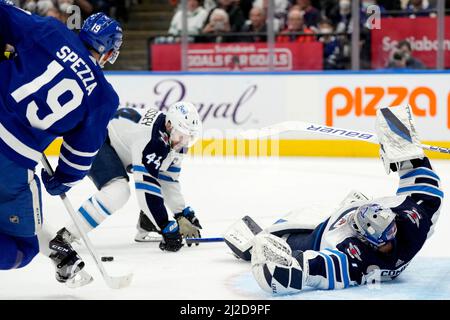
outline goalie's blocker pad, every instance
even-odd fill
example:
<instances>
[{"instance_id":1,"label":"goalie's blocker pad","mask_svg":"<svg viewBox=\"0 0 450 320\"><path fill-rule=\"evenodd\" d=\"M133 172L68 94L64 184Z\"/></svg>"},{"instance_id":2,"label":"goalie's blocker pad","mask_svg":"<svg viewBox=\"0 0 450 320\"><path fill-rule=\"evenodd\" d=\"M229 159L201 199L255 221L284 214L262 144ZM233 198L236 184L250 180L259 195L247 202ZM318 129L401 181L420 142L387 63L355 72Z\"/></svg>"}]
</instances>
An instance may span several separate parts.
<instances>
[{"instance_id":1,"label":"goalie's blocker pad","mask_svg":"<svg viewBox=\"0 0 450 320\"><path fill-rule=\"evenodd\" d=\"M251 260L251 251L254 241L254 237L262 231L262 229L250 216L245 216L240 220L235 223L225 232L224 237L224 241L237 257L247 261Z\"/></svg>"},{"instance_id":2,"label":"goalie's blocker pad","mask_svg":"<svg viewBox=\"0 0 450 320\"><path fill-rule=\"evenodd\" d=\"M397 171L400 163L405 161L424 157L424 153L416 129L410 105L393 107L385 107L377 110L376 121L376 131L380 145L380 155L383 161L387 173L389 174L391 170Z\"/></svg>"}]
</instances>

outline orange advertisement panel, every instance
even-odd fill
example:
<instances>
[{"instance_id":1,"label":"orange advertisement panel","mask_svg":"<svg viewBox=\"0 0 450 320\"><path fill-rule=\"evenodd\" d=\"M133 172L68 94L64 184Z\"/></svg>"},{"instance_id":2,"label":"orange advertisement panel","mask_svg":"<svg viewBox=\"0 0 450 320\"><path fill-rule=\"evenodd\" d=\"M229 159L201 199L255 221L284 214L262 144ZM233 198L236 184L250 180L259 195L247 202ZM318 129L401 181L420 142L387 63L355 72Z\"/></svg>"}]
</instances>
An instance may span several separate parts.
<instances>
[{"instance_id":1,"label":"orange advertisement panel","mask_svg":"<svg viewBox=\"0 0 450 320\"><path fill-rule=\"evenodd\" d=\"M422 74L381 74L374 76L368 76L356 75L347 77L343 83L342 76L331 76L324 87L322 97L324 104L324 123L329 126L344 127L351 127L362 130L368 128L374 131L374 121L377 109L381 107L394 106L409 104L415 117L419 131L425 140L446 141L450 138L450 92L447 84L450 78L449 74Z\"/></svg>"},{"instance_id":2,"label":"orange advertisement panel","mask_svg":"<svg viewBox=\"0 0 450 320\"><path fill-rule=\"evenodd\" d=\"M236 43L218 44L208 43L206 44L189 44L187 56L187 64L188 71L263 71L268 70L270 62L268 55L268 46L264 43ZM323 67L323 50L322 43L318 42L312 42L310 43L288 43L276 44L275 49L275 56L273 62L276 71L307 70L321 70ZM150 64L153 71L177 71L181 70L181 57L180 52L181 48L181 44L152 44L150 49L151 53Z\"/></svg>"},{"instance_id":3,"label":"orange advertisement panel","mask_svg":"<svg viewBox=\"0 0 450 320\"><path fill-rule=\"evenodd\" d=\"M413 19L404 17L398 17L396 18L381 18L381 28L371 30L371 40L372 68L376 69L385 68L389 61L390 56L399 41L406 40L412 45L412 55L424 63L427 68L436 68L437 46L437 18L421 17ZM445 54L445 66L450 68L450 15L445 18L445 38L444 42Z\"/></svg>"}]
</instances>

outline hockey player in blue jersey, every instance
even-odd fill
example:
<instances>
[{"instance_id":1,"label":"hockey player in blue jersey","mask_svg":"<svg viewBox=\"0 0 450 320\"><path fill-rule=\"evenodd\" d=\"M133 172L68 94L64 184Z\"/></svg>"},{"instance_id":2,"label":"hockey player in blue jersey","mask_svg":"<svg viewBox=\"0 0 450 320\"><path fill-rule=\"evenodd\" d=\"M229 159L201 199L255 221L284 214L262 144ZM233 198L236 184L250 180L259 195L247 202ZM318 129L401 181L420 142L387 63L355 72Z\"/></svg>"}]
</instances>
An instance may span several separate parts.
<instances>
[{"instance_id":1,"label":"hockey player in blue jersey","mask_svg":"<svg viewBox=\"0 0 450 320\"><path fill-rule=\"evenodd\" d=\"M132 172L138 202L141 209L138 225L138 231L135 240L144 242L150 232L156 231L161 235L160 250L177 251L183 246L182 237L200 237L201 225L193 210L186 205L178 178L181 170L182 160L188 148L194 144L201 132L201 121L194 104L184 101L180 101L170 106L166 113L153 108L139 110L130 108L120 108L108 127L108 139L100 150L90 170L89 175L99 191L81 205L78 212L83 222L84 231L88 232L95 228L111 215L125 205L130 196L130 192L128 172ZM70 242L79 237L75 226L68 226L58 232ZM166 206L173 212L175 220L170 219Z\"/></svg>"},{"instance_id":2,"label":"hockey player in blue jersey","mask_svg":"<svg viewBox=\"0 0 450 320\"><path fill-rule=\"evenodd\" d=\"M272 293L295 293L309 287L320 289L341 289L356 285L392 280L404 271L432 233L439 214L443 199L443 193L440 187L440 179L423 153L411 114L410 105L388 108L382 108L377 111L377 133L380 144L380 151L387 173L394 171L399 174L400 182L395 196L380 198L371 200L358 192L352 192L339 206L336 211L323 221L316 223L305 212L295 213L288 215L263 231L253 221L243 220L233 225L225 234L226 242L236 255L246 260L251 260L253 274L260 287L265 291Z\"/></svg>"},{"instance_id":3,"label":"hockey player in blue jersey","mask_svg":"<svg viewBox=\"0 0 450 320\"><path fill-rule=\"evenodd\" d=\"M44 186L51 195L59 195L66 192L86 175L96 154L106 138L106 127L117 109L119 102L118 97L111 85L106 81L101 68L107 61L112 62L117 58L122 40L122 31L118 23L103 14L89 16L78 36L56 19L39 17L0 0L0 41L13 47L16 54L15 58L0 62L0 255L0 269L4 270L25 267L40 250L46 251L55 264L57 280L63 282L72 277L84 264L71 246L58 236L48 243L43 243L36 238L43 222L40 181L34 172L37 164L41 159L42 153L55 138L61 136L63 140L58 165L52 177L43 171L41 176Z\"/></svg>"}]
</instances>

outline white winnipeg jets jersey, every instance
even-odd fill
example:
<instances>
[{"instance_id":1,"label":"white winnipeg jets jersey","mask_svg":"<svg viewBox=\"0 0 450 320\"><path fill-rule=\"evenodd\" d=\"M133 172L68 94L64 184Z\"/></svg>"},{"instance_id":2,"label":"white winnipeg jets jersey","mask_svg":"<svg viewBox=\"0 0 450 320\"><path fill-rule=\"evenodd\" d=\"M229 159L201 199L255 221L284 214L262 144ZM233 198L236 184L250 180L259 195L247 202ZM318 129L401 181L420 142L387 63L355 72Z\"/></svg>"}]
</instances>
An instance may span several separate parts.
<instances>
[{"instance_id":1,"label":"white winnipeg jets jersey","mask_svg":"<svg viewBox=\"0 0 450 320\"><path fill-rule=\"evenodd\" d=\"M181 169L182 160L186 151L176 152L170 148L168 135L165 125L165 114L154 108L139 109L129 108L119 108L115 116L111 121L108 127L108 135L111 145L118 155L123 165L128 171L133 173L138 200L142 210L153 220L154 224L161 228L167 223L168 219L165 204L174 213L181 212L185 207L185 202L178 179Z\"/></svg>"}]
</instances>

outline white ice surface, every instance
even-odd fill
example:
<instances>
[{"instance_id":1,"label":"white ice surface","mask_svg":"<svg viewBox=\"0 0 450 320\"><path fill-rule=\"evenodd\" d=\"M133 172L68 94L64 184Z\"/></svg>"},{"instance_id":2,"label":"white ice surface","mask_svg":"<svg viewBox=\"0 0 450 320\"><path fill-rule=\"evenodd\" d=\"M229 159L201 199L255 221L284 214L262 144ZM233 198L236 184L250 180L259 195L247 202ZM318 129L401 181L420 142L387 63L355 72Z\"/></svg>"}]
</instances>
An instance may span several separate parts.
<instances>
[{"instance_id":1,"label":"white ice surface","mask_svg":"<svg viewBox=\"0 0 450 320\"><path fill-rule=\"evenodd\" d=\"M129 288L118 290L109 289L104 283L91 258L83 246L75 246L87 264L86 270L94 276L94 282L82 288L70 289L55 281L53 266L47 257L39 255L26 268L10 271L0 271L0 299L193 299L423 299L450 299L450 226L449 207L445 202L434 234L403 274L395 281L372 287L358 287L337 291L307 291L296 295L273 297L261 291L252 277L249 264L235 259L224 243L204 243L197 247L185 248L176 253L161 252L157 243L134 243L135 227L139 211L134 194L123 209L116 213L90 234L91 240L101 255L115 256L115 262L105 263L106 268L113 274L123 274L128 271L134 271L134 280ZM292 209L313 206L326 210L332 208L353 188L373 197L393 195L397 187L397 178L396 174L386 175L379 159L336 158L248 159L228 160L214 158L210 159L185 159L181 178L184 193L189 205L194 208L203 226L203 237L221 237L223 231L235 221L248 214L264 227ZM45 223L56 230L70 219L59 197L51 197L44 190L43 197ZM87 179L68 192L68 197L76 208L95 191L93 184ZM445 193L449 194L450 161L432 161L440 176ZM56 157L51 162L56 165Z\"/></svg>"}]
</instances>

